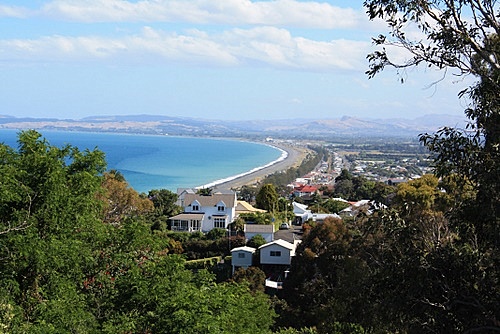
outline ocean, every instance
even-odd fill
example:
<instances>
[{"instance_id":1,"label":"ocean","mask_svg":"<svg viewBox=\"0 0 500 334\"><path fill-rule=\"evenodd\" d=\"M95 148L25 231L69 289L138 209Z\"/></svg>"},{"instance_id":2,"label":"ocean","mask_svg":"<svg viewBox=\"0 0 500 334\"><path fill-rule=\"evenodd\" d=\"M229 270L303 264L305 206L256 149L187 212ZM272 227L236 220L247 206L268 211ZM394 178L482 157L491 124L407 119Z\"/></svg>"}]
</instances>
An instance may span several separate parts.
<instances>
[{"instance_id":1,"label":"ocean","mask_svg":"<svg viewBox=\"0 0 500 334\"><path fill-rule=\"evenodd\" d=\"M67 144L83 149L99 149L105 153L108 170L114 169L120 171L132 188L139 192L147 192L153 189L167 189L174 192L179 188L208 187L226 181L262 168L285 158L286 152L274 147L261 143L224 139L202 138L109 133L52 131L39 130L43 137L52 145L60 147ZM17 130L0 129L0 141L14 148L18 148L17 139Z\"/></svg>"}]
</instances>

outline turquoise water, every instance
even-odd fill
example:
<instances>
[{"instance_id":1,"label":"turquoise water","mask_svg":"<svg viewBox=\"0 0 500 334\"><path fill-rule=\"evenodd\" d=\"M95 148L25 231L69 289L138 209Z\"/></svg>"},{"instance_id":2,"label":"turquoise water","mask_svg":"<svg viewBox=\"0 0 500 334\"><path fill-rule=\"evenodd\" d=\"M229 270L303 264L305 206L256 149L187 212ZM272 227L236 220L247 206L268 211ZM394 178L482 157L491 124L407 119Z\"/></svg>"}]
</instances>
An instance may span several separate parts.
<instances>
[{"instance_id":1,"label":"turquoise water","mask_svg":"<svg viewBox=\"0 0 500 334\"><path fill-rule=\"evenodd\" d=\"M282 158L283 152L273 147L263 144L234 140L180 137L101 133L50 131L39 131L48 141L51 145L60 146L68 144L84 149L91 149L98 148L106 154L108 169L115 169L121 172L132 187L139 192L147 192L152 189L168 189L175 192L179 188L203 186L232 178L237 175L243 174L269 164ZM17 149L17 131L1 129L0 134L0 141Z\"/></svg>"}]
</instances>

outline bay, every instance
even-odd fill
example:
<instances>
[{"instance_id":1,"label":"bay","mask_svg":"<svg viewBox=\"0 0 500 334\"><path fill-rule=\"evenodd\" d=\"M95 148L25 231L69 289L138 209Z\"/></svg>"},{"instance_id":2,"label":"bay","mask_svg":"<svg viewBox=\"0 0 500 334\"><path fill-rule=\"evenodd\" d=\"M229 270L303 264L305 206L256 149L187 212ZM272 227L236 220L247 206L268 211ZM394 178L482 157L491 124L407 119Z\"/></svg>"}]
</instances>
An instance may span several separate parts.
<instances>
[{"instance_id":1,"label":"bay","mask_svg":"<svg viewBox=\"0 0 500 334\"><path fill-rule=\"evenodd\" d=\"M75 146L81 149L98 149L105 152L108 170L113 169L120 171L130 185L138 192L147 192L153 189L167 189L174 192L179 188L190 188L204 186L210 186L256 170L284 158L284 152L274 147L260 143L236 140L192 137L184 137L92 132L54 131L39 130L43 137L52 145L60 147L67 144ZM0 142L17 149L17 130L0 129Z\"/></svg>"}]
</instances>

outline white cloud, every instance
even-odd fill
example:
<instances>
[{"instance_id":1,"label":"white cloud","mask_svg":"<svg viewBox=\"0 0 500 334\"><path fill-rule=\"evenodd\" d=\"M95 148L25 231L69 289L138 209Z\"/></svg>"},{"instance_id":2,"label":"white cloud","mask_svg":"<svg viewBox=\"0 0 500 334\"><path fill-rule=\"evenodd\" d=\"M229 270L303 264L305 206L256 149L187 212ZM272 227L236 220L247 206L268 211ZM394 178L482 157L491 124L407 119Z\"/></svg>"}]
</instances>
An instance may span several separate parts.
<instances>
[{"instance_id":1,"label":"white cloud","mask_svg":"<svg viewBox=\"0 0 500 334\"><path fill-rule=\"evenodd\" d=\"M17 6L13 6L1 5L0 3L0 17L10 17L21 18L25 18L29 16L31 12L26 8Z\"/></svg>"},{"instance_id":2,"label":"white cloud","mask_svg":"<svg viewBox=\"0 0 500 334\"><path fill-rule=\"evenodd\" d=\"M168 22L183 22L203 24L231 24L246 25L246 24L287 26L330 29L357 27L361 21L366 21L366 15L360 10L337 7L325 2L286 0L262 1L238 0L194 0L190 1L182 0L145 0L134 2L119 0L54 0L43 6L42 11L45 15L65 20L72 20L86 22L155 22L159 21Z\"/></svg>"},{"instance_id":3,"label":"white cloud","mask_svg":"<svg viewBox=\"0 0 500 334\"><path fill-rule=\"evenodd\" d=\"M255 65L316 71L363 70L365 66L365 56L371 47L370 43L344 40L335 40L327 42L321 42L299 37L293 37L288 30L271 27L257 27L250 29L233 29L215 34L194 30L181 34L145 27L140 34L115 38L109 38L93 36L76 37L58 36L48 36L37 39L0 40L0 61L8 62L13 59L17 61L47 62L56 61L74 62L81 61L104 61L138 63L158 62L169 63L173 62L209 66L251 66Z\"/></svg>"}]
</instances>

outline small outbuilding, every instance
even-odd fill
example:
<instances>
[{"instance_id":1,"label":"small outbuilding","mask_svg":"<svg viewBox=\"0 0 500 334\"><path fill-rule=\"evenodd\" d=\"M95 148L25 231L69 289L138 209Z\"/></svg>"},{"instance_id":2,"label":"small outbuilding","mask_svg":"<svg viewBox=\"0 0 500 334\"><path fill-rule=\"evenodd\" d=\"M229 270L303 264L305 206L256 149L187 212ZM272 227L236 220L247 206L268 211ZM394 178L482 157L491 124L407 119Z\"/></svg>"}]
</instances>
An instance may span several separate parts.
<instances>
[{"instance_id":1,"label":"small outbuilding","mask_svg":"<svg viewBox=\"0 0 500 334\"><path fill-rule=\"evenodd\" d=\"M245 269L253 265L253 255L256 251L256 249L252 247L244 246L242 247L238 247L231 250L232 262L232 270L234 275L235 270L240 267L245 268Z\"/></svg>"}]
</instances>

